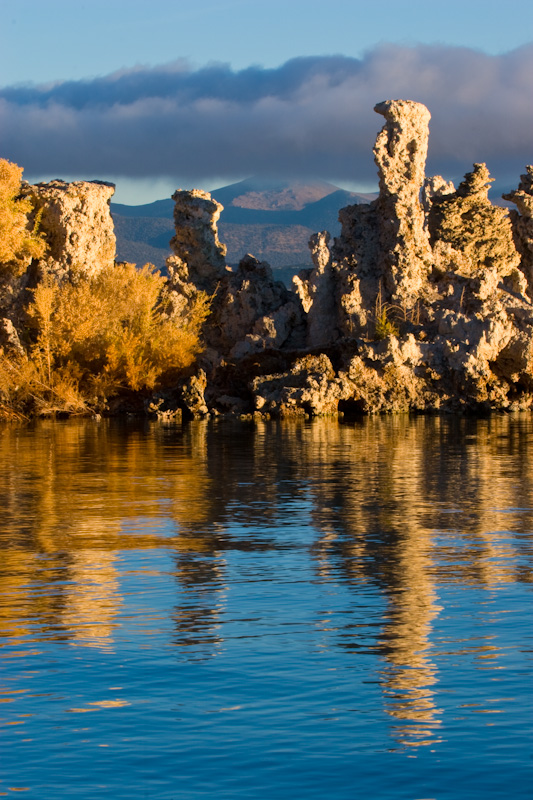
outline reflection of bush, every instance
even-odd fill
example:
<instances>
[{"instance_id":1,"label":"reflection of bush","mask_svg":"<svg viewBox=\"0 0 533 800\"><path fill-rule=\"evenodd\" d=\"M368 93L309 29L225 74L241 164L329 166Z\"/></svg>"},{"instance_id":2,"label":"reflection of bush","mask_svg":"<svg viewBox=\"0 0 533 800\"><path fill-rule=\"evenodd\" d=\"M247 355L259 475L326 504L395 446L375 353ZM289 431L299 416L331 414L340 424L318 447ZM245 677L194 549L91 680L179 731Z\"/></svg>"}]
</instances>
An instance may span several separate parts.
<instances>
[{"instance_id":1,"label":"reflection of bush","mask_svg":"<svg viewBox=\"0 0 533 800\"><path fill-rule=\"evenodd\" d=\"M33 291L33 300L28 309L30 328L25 352L15 357L0 356L0 396L4 413L23 414L30 412L44 414L59 412L80 413L91 408L102 409L109 398L125 390L140 391L161 387L173 381L193 361L200 348L200 328L208 312L208 298L201 294L177 319L167 313L162 297L165 280L148 265L138 271L133 264L118 264L111 268L105 268L94 278L59 285L53 278L44 279Z\"/></svg>"}]
</instances>

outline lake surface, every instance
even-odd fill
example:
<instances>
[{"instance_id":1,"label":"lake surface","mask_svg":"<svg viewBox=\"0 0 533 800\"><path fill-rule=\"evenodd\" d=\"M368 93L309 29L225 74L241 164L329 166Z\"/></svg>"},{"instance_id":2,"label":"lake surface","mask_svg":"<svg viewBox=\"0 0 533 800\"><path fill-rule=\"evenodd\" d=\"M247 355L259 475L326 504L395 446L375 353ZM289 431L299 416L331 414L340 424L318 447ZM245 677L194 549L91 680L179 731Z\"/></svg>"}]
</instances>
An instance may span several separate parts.
<instances>
[{"instance_id":1,"label":"lake surface","mask_svg":"<svg viewBox=\"0 0 533 800\"><path fill-rule=\"evenodd\" d=\"M198 422L166 427L157 423L71 421L0 427L0 795L40 800L134 798L139 800L353 798L416 800L531 798L533 783L532 693L533 416L525 414L476 419L401 416L349 422L330 420L252 423Z\"/></svg>"}]
</instances>

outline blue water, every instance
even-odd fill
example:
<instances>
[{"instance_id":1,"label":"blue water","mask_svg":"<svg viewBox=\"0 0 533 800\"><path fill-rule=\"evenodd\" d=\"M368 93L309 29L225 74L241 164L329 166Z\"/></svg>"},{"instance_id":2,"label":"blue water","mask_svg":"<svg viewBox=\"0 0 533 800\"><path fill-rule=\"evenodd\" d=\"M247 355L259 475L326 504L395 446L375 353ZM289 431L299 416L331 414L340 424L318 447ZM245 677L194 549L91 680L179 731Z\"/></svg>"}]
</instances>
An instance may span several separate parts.
<instances>
[{"instance_id":1,"label":"blue water","mask_svg":"<svg viewBox=\"0 0 533 800\"><path fill-rule=\"evenodd\" d=\"M533 796L532 680L533 420L529 414L482 419L388 417L348 423L327 420L259 423L195 422L179 426L125 422L46 422L0 429L0 775L0 797L22 792L28 798L147 798L151 800L302 798L394 798L410 800L525 797Z\"/></svg>"}]
</instances>

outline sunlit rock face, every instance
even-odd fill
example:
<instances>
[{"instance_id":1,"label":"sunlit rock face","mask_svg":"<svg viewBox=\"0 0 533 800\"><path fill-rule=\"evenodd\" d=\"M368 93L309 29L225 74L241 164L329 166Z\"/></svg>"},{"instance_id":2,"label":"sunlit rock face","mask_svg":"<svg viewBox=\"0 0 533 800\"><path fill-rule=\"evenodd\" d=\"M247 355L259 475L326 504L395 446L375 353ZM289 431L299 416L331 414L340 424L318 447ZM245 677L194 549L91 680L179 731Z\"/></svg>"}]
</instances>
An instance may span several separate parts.
<instances>
[{"instance_id":1,"label":"sunlit rock face","mask_svg":"<svg viewBox=\"0 0 533 800\"><path fill-rule=\"evenodd\" d=\"M430 112L423 104L403 100L389 100L376 105L374 110L385 117L386 123L377 137L374 149L375 162L378 167L380 192L378 201L380 256L380 269L384 276L385 288L390 292L393 302L411 305L423 290L431 260L431 254L420 197L424 183L429 131Z\"/></svg>"},{"instance_id":2,"label":"sunlit rock face","mask_svg":"<svg viewBox=\"0 0 533 800\"><path fill-rule=\"evenodd\" d=\"M433 260L436 265L445 268L451 265L467 277L477 276L482 280L490 271L496 271L499 280L514 275L519 284L520 280L517 269L520 263L520 257L514 246L511 223L506 209L493 206L488 197L488 189L492 180L485 164L475 164L472 172L467 173L456 191L433 197L428 215L428 225L434 252Z\"/></svg>"},{"instance_id":3,"label":"sunlit rock face","mask_svg":"<svg viewBox=\"0 0 533 800\"><path fill-rule=\"evenodd\" d=\"M332 261L329 247L330 235L326 230L312 236L309 243L314 268L303 270L293 278L293 285L300 299L303 310L306 315L306 344L312 348L327 345L330 341L337 325L337 278Z\"/></svg>"},{"instance_id":4,"label":"sunlit rock face","mask_svg":"<svg viewBox=\"0 0 533 800\"><path fill-rule=\"evenodd\" d=\"M186 265L188 278L199 288L211 291L215 288L217 280L222 276L225 270L226 247L219 242L217 225L223 206L211 198L209 193L199 190L187 191L178 189L172 197L175 203L174 212L175 234L170 243L174 258L171 263L178 266L180 262Z\"/></svg>"},{"instance_id":5,"label":"sunlit rock face","mask_svg":"<svg viewBox=\"0 0 533 800\"><path fill-rule=\"evenodd\" d=\"M25 192L31 196L40 217L39 227L45 238L48 246L46 258L39 262L41 271L51 273L60 278L91 278L103 268L114 265L116 243L113 222L110 211L110 201L115 189L113 184L96 181L83 181L69 182L56 180L48 182L25 187Z\"/></svg>"},{"instance_id":6,"label":"sunlit rock face","mask_svg":"<svg viewBox=\"0 0 533 800\"><path fill-rule=\"evenodd\" d=\"M517 206L511 211L492 205L487 195L491 177L486 164L475 164L457 188L440 176L425 177L430 115L422 104L403 100L386 100L374 108L386 120L373 147L381 192L372 203L348 206L340 211L341 233L333 242L327 230L313 235L309 244L314 266L295 277L293 292L284 287L268 264L247 254L235 271L226 264L226 247L219 241L217 223L223 208L204 191L178 191L173 195L175 231L167 264L168 278L164 302L177 316L207 295L212 307L203 329L204 349L194 373L187 374L174 392L188 417L224 414L319 415L350 411L368 413L423 411L515 410L533 408L533 167L528 165L517 189L505 197ZM115 239L108 205L114 187L104 183L54 181L24 189L32 195L49 249L32 280L48 272L62 279L90 278L113 261ZM0 347L15 353L20 347L11 311L17 290L11 287L0 332ZM28 283L24 275L17 284L20 297Z\"/></svg>"},{"instance_id":7,"label":"sunlit rock face","mask_svg":"<svg viewBox=\"0 0 533 800\"><path fill-rule=\"evenodd\" d=\"M380 180L380 196L371 204L350 206L340 210L341 234L331 246L326 232L312 238L310 245L315 267L294 280L307 319L307 347L333 347L342 353L338 376L343 384L340 406L368 412L436 409L525 408L532 407L533 373L533 167L528 167L518 189L505 196L519 208L510 213L488 201L489 172L485 164L475 164L457 189L440 176L425 178L424 171L428 139L429 112L421 104L404 101L387 101L374 108L387 119L377 138L374 152Z\"/></svg>"},{"instance_id":8,"label":"sunlit rock face","mask_svg":"<svg viewBox=\"0 0 533 800\"><path fill-rule=\"evenodd\" d=\"M376 104L375 111L385 117L386 123L377 137L374 153L379 172L380 192L378 199L372 203L348 206L340 211L341 235L327 253L328 242L323 233L320 240L311 240L310 246L315 267L311 274L299 276L294 284L308 315L308 346L325 345L328 331L330 344L335 338L351 335L371 323L377 302L389 301L410 309L425 292L431 263L431 250L421 197L425 176L424 172L427 153L430 115L425 106L410 101L396 100Z\"/></svg>"},{"instance_id":9,"label":"sunlit rock face","mask_svg":"<svg viewBox=\"0 0 533 800\"><path fill-rule=\"evenodd\" d=\"M110 212L110 201L115 189L113 184L96 181L81 181L70 183L59 180L33 185L23 182L20 188L20 195L31 198L33 208L27 218L27 230L37 230L46 242L46 253L37 259L28 256L22 273L0 272L0 348L12 357L24 353L19 340L26 340L27 307L32 298L31 288L46 275L52 275L58 281L86 279L94 277L102 269L114 264L116 242L113 222Z\"/></svg>"},{"instance_id":10,"label":"sunlit rock face","mask_svg":"<svg viewBox=\"0 0 533 800\"><path fill-rule=\"evenodd\" d=\"M519 209L510 213L488 201L489 172L485 164L476 164L457 188L439 176L425 177L430 115L423 104L403 100L387 100L374 108L386 120L373 147L381 191L373 203L348 206L340 211L341 235L332 242L327 230L313 235L309 243L314 268L302 271L294 280L294 293L286 289L267 264L248 254L234 271L225 264L225 247L218 239L217 223L223 207L202 191L175 192L173 255L167 260L169 297L178 311L206 291L211 298L211 313L204 327L205 348L196 375L182 387L184 409L193 416L222 413L273 414L279 416L333 414L341 410L367 413L439 410L522 409L533 406L533 169L528 167L518 189L507 196Z\"/></svg>"}]
</instances>

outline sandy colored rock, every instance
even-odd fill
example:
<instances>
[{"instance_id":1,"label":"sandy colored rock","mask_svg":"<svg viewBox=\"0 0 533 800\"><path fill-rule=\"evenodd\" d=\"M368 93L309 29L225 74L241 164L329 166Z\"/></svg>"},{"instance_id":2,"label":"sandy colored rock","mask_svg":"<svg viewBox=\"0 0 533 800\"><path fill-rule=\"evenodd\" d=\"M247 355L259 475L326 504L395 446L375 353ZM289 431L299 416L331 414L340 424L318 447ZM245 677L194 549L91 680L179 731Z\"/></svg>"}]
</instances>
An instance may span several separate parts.
<instances>
[{"instance_id":1,"label":"sandy colored rock","mask_svg":"<svg viewBox=\"0 0 533 800\"><path fill-rule=\"evenodd\" d=\"M310 245L315 267L311 273L299 276L295 286L308 316L308 346L322 346L341 337L358 335L374 322L377 302L387 301L410 310L426 290L432 257L425 217L420 198L425 179L424 173L428 142L430 113L422 104L399 100L379 103L374 110L386 117L386 123L377 137L374 153L379 172L380 196L374 203L349 206L340 210L341 234L327 253L325 249L326 239L312 239Z\"/></svg>"},{"instance_id":2,"label":"sandy colored rock","mask_svg":"<svg viewBox=\"0 0 533 800\"><path fill-rule=\"evenodd\" d=\"M312 235L309 244L314 265L313 270L303 270L292 279L295 290L299 297L306 316L307 329L306 342L307 346L312 348L326 345L332 338L332 324L334 327L337 315L336 279L329 249L330 234L326 231Z\"/></svg>"},{"instance_id":3,"label":"sandy colored rock","mask_svg":"<svg viewBox=\"0 0 533 800\"><path fill-rule=\"evenodd\" d=\"M342 383L336 376L331 362L325 354L317 356L309 355L297 360L289 371L285 373L260 376L254 379L251 384L256 411L284 417L289 416L299 416L305 413L316 416L337 414L339 400L342 395Z\"/></svg>"},{"instance_id":4,"label":"sandy colored rock","mask_svg":"<svg viewBox=\"0 0 533 800\"><path fill-rule=\"evenodd\" d=\"M102 268L112 266L114 262L116 245L113 222L110 211L110 201L115 189L113 184L97 181L77 181L69 183L61 180L55 180L51 182L25 186L25 192L31 196L40 217L39 229L44 234L48 247L47 256L39 262L41 270L49 272L60 278L76 279L94 277Z\"/></svg>"},{"instance_id":5,"label":"sandy colored rock","mask_svg":"<svg viewBox=\"0 0 533 800\"><path fill-rule=\"evenodd\" d=\"M191 376L180 383L179 390L180 401L187 415L193 418L201 418L207 415L209 411L205 401L204 395L207 384L207 379L206 374L201 368L198 373Z\"/></svg>"},{"instance_id":6,"label":"sandy colored rock","mask_svg":"<svg viewBox=\"0 0 533 800\"><path fill-rule=\"evenodd\" d=\"M375 162L378 167L380 192L379 198L381 265L385 289L390 293L393 302L412 305L419 296L423 288L431 262L431 252L420 197L425 178L425 167L428 145L430 113L424 105L410 101L392 100L377 104L373 110L385 117L386 123L376 139L374 150Z\"/></svg>"},{"instance_id":7,"label":"sandy colored rock","mask_svg":"<svg viewBox=\"0 0 533 800\"><path fill-rule=\"evenodd\" d=\"M219 242L217 223L223 207L212 199L208 193L199 191L178 191L173 196L175 203L174 219L176 232L170 244L174 253L167 261L169 280L169 302L176 312L182 311L187 305L191 304L199 291L207 291L211 297L211 313L204 326L204 339L207 346L202 363L208 369L220 364L225 358L236 359L267 349L283 347L293 338L294 331L303 325L301 306L294 294L286 289L282 282L276 281L269 265L249 255L243 257L235 273L225 263L225 246Z\"/></svg>"},{"instance_id":8,"label":"sandy colored rock","mask_svg":"<svg viewBox=\"0 0 533 800\"><path fill-rule=\"evenodd\" d=\"M396 336L391 336L379 342L360 342L357 354L350 358L340 376L344 388L343 397L345 408L356 410L362 413L405 412L412 410L423 410L438 403L438 398L421 374L425 375L424 363L426 356L427 347L416 342L413 336L409 335L402 342Z\"/></svg>"},{"instance_id":9,"label":"sandy colored rock","mask_svg":"<svg viewBox=\"0 0 533 800\"><path fill-rule=\"evenodd\" d=\"M429 214L428 224L432 245L447 243L462 256L459 268L461 273L470 276L483 276L486 271L495 269L502 279L516 273L521 260L514 245L511 223L507 210L493 205L488 198L488 190L491 180L489 172L485 164L475 164L472 172L467 173L456 192L442 195L433 198ZM452 265L441 258L439 262L439 268L443 269Z\"/></svg>"},{"instance_id":10,"label":"sandy colored rock","mask_svg":"<svg viewBox=\"0 0 533 800\"><path fill-rule=\"evenodd\" d=\"M380 197L371 204L349 206L340 211L341 235L332 245L326 231L315 235L309 242L315 268L301 272L294 281L306 319L306 347L336 352L339 365L333 375L328 367L324 378L343 409L368 413L435 410L528 409L533 403L533 308L526 291L531 292L531 230L533 169L529 168L517 191L506 196L519 206L515 213L492 205L488 198L489 172L484 164L476 164L457 188L439 176L425 179L424 168L427 148L429 112L417 102L389 101L375 107L387 119L374 148L380 179ZM256 377L257 401L274 413L302 402L307 378L295 376L293 369L270 376L266 384Z\"/></svg>"},{"instance_id":11,"label":"sandy colored rock","mask_svg":"<svg viewBox=\"0 0 533 800\"><path fill-rule=\"evenodd\" d=\"M0 350L9 355L13 355L18 356L23 355L24 351L21 344L18 333L11 319L7 318L0 318Z\"/></svg>"},{"instance_id":12,"label":"sandy colored rock","mask_svg":"<svg viewBox=\"0 0 533 800\"><path fill-rule=\"evenodd\" d=\"M434 201L438 198L455 193L455 187L452 181L446 181L442 176L438 175L437 176L427 177L424 181L421 197L421 201L425 216L425 227L428 228L428 216Z\"/></svg>"},{"instance_id":13,"label":"sandy colored rock","mask_svg":"<svg viewBox=\"0 0 533 800\"><path fill-rule=\"evenodd\" d=\"M298 325L302 325L301 308L295 297L280 281L276 281L269 265L265 262L261 262L248 254L241 261L235 273L227 273L220 287L214 306L212 318L209 323L207 334L211 345L228 354L230 358L242 358L252 353L271 348L279 349L285 345L291 338Z\"/></svg>"},{"instance_id":14,"label":"sandy colored rock","mask_svg":"<svg viewBox=\"0 0 533 800\"><path fill-rule=\"evenodd\" d=\"M216 286L217 280L224 274L226 249L220 242L218 236L217 222L223 209L222 205L211 198L210 193L199 190L187 191L178 189L172 197L175 203L174 212L175 234L170 243L173 254L186 265L190 281L200 288L212 292Z\"/></svg>"}]
</instances>

